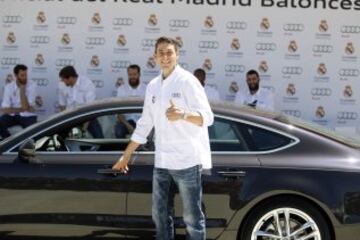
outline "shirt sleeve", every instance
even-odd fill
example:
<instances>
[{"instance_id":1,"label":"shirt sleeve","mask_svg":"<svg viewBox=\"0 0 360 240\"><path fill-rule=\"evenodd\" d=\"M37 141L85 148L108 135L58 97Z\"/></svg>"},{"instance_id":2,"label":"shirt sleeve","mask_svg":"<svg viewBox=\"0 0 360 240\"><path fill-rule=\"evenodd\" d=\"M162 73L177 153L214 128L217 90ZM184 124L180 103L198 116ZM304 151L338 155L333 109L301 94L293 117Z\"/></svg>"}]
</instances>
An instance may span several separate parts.
<instances>
[{"instance_id":1,"label":"shirt sleeve","mask_svg":"<svg viewBox=\"0 0 360 240\"><path fill-rule=\"evenodd\" d=\"M274 111L274 97L272 92L270 91L269 90L265 96L265 106L264 106L266 110Z\"/></svg>"},{"instance_id":2,"label":"shirt sleeve","mask_svg":"<svg viewBox=\"0 0 360 240\"><path fill-rule=\"evenodd\" d=\"M1 107L3 108L7 108L11 107L11 97L10 99L11 94L10 90L9 85L6 85L4 89L4 93L2 102Z\"/></svg>"},{"instance_id":3,"label":"shirt sleeve","mask_svg":"<svg viewBox=\"0 0 360 240\"><path fill-rule=\"evenodd\" d=\"M214 120L214 116L207 98L204 88L200 83L195 77L189 76L191 78L190 81L186 81L184 89L185 99L191 111L195 111L200 113L203 119L203 126L207 127L212 125Z\"/></svg>"},{"instance_id":4,"label":"shirt sleeve","mask_svg":"<svg viewBox=\"0 0 360 240\"><path fill-rule=\"evenodd\" d=\"M236 103L243 104L244 104L245 101L243 92L240 90L236 93L236 94L234 102Z\"/></svg>"},{"instance_id":5,"label":"shirt sleeve","mask_svg":"<svg viewBox=\"0 0 360 240\"><path fill-rule=\"evenodd\" d=\"M36 93L36 88L35 84L30 84L28 89L27 92L27 98L29 105L33 107L34 105L35 107L35 102L37 91Z\"/></svg>"},{"instance_id":6,"label":"shirt sleeve","mask_svg":"<svg viewBox=\"0 0 360 240\"><path fill-rule=\"evenodd\" d=\"M63 83L59 83L58 88L58 101L60 106L64 106L66 107L65 89L64 88L66 87L61 84Z\"/></svg>"},{"instance_id":7,"label":"shirt sleeve","mask_svg":"<svg viewBox=\"0 0 360 240\"><path fill-rule=\"evenodd\" d=\"M150 108L151 108L152 95L151 90L149 84L148 86L145 95L145 99L144 103L143 110L141 117L137 122L136 127L132 135L131 140L137 143L142 144L146 143L147 141L147 137L154 126L153 117L153 115Z\"/></svg>"},{"instance_id":8,"label":"shirt sleeve","mask_svg":"<svg viewBox=\"0 0 360 240\"><path fill-rule=\"evenodd\" d=\"M85 103L89 103L95 101L96 97L96 90L95 86L91 80L89 78L89 80L88 84L86 88L85 99Z\"/></svg>"}]
</instances>

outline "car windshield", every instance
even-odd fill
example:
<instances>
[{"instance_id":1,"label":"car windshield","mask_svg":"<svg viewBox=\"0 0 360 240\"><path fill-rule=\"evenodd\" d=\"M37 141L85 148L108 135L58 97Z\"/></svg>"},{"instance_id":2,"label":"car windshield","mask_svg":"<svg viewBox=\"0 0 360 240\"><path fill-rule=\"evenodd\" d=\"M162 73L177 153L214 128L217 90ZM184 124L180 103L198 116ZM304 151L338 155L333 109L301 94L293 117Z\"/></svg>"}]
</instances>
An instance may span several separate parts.
<instances>
[{"instance_id":1,"label":"car windshield","mask_svg":"<svg viewBox=\"0 0 360 240\"><path fill-rule=\"evenodd\" d=\"M287 115L282 115L281 119L277 119L279 120L300 128L313 132L320 134L326 137L342 143L355 148L360 148L360 140L351 137L340 133L333 130L317 124L298 118Z\"/></svg>"}]
</instances>

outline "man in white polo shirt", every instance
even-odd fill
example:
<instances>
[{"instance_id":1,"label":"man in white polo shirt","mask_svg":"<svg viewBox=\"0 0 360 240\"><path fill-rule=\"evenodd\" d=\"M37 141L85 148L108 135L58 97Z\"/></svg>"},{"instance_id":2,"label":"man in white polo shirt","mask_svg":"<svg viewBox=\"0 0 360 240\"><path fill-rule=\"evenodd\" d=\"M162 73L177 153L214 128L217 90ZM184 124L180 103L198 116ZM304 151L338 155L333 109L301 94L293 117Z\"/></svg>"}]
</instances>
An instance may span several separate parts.
<instances>
[{"instance_id":1,"label":"man in white polo shirt","mask_svg":"<svg viewBox=\"0 0 360 240\"><path fill-rule=\"evenodd\" d=\"M179 54L176 40L162 36L156 41L154 57L161 70L161 74L150 82L147 87L142 115L138 122L129 144L124 153L112 168L128 172L128 164L132 154L140 144L144 144L148 135L154 126L155 132L155 165L153 173L153 202L152 211L157 233L156 239L174 239L172 212L169 202L173 202L173 192L169 190L172 182L177 185L183 205L183 219L186 225L188 239L195 240L206 239L205 217L201 207L202 196L201 169L207 169L212 168L210 147L208 133L208 128L213 122L214 117L203 88L197 79L189 72L177 65Z\"/></svg>"},{"instance_id":2,"label":"man in white polo shirt","mask_svg":"<svg viewBox=\"0 0 360 240\"><path fill-rule=\"evenodd\" d=\"M20 125L23 129L37 122L37 116L35 113L35 107L36 89L35 84L27 79L27 67L24 65L16 65L14 68L14 73L16 80L9 83L5 85L3 100L1 105L2 109L1 109L4 114L0 118L0 136L3 138L9 137L10 135L8 128L13 126Z\"/></svg>"},{"instance_id":3,"label":"man in white polo shirt","mask_svg":"<svg viewBox=\"0 0 360 240\"><path fill-rule=\"evenodd\" d=\"M243 104L254 108L272 111L274 110L274 100L273 93L270 91L264 88L260 87L260 78L258 72L254 70L251 70L247 72L246 77L246 81L248 86L249 87L243 90L242 88L236 95L235 100L236 104L237 103Z\"/></svg>"},{"instance_id":4,"label":"man in white polo shirt","mask_svg":"<svg viewBox=\"0 0 360 240\"><path fill-rule=\"evenodd\" d=\"M199 80L201 84L204 88L205 92L207 96L210 101L220 101L220 95L218 91L215 87L208 85L206 79L206 74L205 70L199 68L194 71L194 76Z\"/></svg>"},{"instance_id":5,"label":"man in white polo shirt","mask_svg":"<svg viewBox=\"0 0 360 240\"><path fill-rule=\"evenodd\" d=\"M131 65L127 68L128 78L128 85L123 85L118 88L117 93L117 98L132 98L130 97L139 98L144 98L146 88L144 84L142 84L140 79L141 73L141 69L138 65ZM118 138L124 138L128 134L132 133L136 125L136 121L139 119L138 114L117 114L117 122L115 126L115 136Z\"/></svg>"},{"instance_id":6,"label":"man in white polo shirt","mask_svg":"<svg viewBox=\"0 0 360 240\"><path fill-rule=\"evenodd\" d=\"M61 111L81 105L95 101L96 97L96 90L93 82L89 79L83 76L79 76L73 66L66 66L60 70L59 75L61 81L59 84L59 105ZM82 130L84 131L88 130L91 135L95 138L103 138L103 132L101 127L96 118L84 124Z\"/></svg>"}]
</instances>

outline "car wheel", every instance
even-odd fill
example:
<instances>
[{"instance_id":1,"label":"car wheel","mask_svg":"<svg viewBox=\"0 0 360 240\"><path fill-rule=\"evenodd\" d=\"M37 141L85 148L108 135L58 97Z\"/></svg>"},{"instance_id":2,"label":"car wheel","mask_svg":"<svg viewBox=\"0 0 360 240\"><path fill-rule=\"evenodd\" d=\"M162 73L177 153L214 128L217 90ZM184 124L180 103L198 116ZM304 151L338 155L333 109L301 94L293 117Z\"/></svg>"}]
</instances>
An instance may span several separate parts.
<instances>
[{"instance_id":1,"label":"car wheel","mask_svg":"<svg viewBox=\"0 0 360 240\"><path fill-rule=\"evenodd\" d=\"M297 198L277 198L263 203L256 207L250 214L245 221L240 236L240 240L303 240L327 240L331 239L329 228L324 218L321 214L312 204Z\"/></svg>"}]
</instances>

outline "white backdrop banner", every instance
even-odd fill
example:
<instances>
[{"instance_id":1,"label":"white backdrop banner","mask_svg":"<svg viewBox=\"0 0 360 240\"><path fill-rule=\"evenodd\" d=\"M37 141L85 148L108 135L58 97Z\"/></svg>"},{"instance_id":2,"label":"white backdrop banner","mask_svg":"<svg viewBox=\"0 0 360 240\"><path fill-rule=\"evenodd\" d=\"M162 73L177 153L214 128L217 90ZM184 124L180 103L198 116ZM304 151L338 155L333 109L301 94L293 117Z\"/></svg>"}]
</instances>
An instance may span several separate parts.
<instances>
[{"instance_id":1,"label":"white backdrop banner","mask_svg":"<svg viewBox=\"0 0 360 240\"><path fill-rule=\"evenodd\" d=\"M88 76L96 85L98 99L114 96L117 86L123 82L127 84L126 67L130 64L139 64L142 69L142 81L148 82L159 73L153 58L154 43L157 38L164 35L176 38L182 46L180 52L180 64L191 72L200 66L206 70L209 83L217 87L223 99L232 101L237 90L245 87L245 72L251 69L258 70L261 76L261 85L270 89L275 93L275 102L276 110L330 127L359 126L360 76L359 58L360 46L360 0L191 0L97 0L57 0L38 1L22 0L0 0L1 42L0 88L13 79L12 70L15 64L22 63L29 67L29 79L36 82L38 87L37 105L39 114L44 118L57 111L57 100L58 72L63 66L74 65L79 74Z\"/></svg>"}]
</instances>

